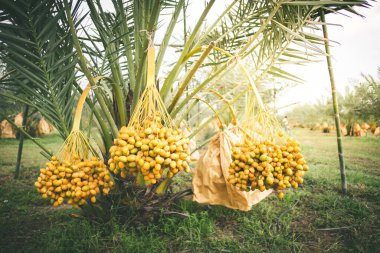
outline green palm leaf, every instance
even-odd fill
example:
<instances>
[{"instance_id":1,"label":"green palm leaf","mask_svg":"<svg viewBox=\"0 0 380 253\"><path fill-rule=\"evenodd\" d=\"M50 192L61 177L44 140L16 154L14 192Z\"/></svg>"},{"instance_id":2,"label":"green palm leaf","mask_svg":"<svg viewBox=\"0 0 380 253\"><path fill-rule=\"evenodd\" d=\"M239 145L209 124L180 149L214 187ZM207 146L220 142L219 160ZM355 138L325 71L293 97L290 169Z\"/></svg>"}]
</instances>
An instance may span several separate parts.
<instances>
[{"instance_id":1,"label":"green palm leaf","mask_svg":"<svg viewBox=\"0 0 380 253\"><path fill-rule=\"evenodd\" d=\"M9 2L1 8L2 21L0 27L0 37L1 43L0 54L2 59L7 65L9 69L15 71L5 80L1 80L4 87L14 92L17 97L22 97L20 101L31 105L35 108L57 128L61 135L65 137L69 134L73 118L72 113L75 103L75 96L76 90L72 88L75 81L75 66L77 60L73 50L71 39L67 34L69 28L59 21L64 18L62 6L50 1L37 2L21 1Z\"/></svg>"}]
</instances>

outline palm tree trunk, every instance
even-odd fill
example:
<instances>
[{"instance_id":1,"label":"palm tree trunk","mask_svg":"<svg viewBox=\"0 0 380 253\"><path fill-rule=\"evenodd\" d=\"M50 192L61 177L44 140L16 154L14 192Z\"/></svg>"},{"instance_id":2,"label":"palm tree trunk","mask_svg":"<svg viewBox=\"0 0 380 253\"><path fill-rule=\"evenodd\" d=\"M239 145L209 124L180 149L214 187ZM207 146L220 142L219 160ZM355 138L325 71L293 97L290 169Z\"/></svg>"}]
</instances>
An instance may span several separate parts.
<instances>
[{"instance_id":1,"label":"palm tree trunk","mask_svg":"<svg viewBox=\"0 0 380 253\"><path fill-rule=\"evenodd\" d=\"M16 163L15 178L16 179L20 178L19 177L21 164L21 160L23 148L24 138L24 134L21 130L19 138L20 137L18 150ZM23 113L22 128L24 128L27 122L28 113L29 109L29 105L26 105Z\"/></svg>"},{"instance_id":2,"label":"palm tree trunk","mask_svg":"<svg viewBox=\"0 0 380 253\"><path fill-rule=\"evenodd\" d=\"M188 2L183 5L183 32L184 36L183 47L185 47L187 40L187 30L186 13ZM188 95L188 91L189 87L187 86L186 85L185 94L186 98ZM185 66L185 73L187 73L188 69L188 64L186 61ZM189 115L187 112L186 117L186 123L189 119ZM179 124L181 123L180 121Z\"/></svg>"},{"instance_id":3,"label":"palm tree trunk","mask_svg":"<svg viewBox=\"0 0 380 253\"><path fill-rule=\"evenodd\" d=\"M324 12L322 10L321 15L322 27L323 31L326 55L329 74L331 86L334 113L336 130L337 137L338 151L341 178L342 188L342 193L345 194L347 193L347 186L345 169L345 165L343 153L342 139L341 135L340 126L340 120L338 103L336 93L335 81L332 67L331 58L330 48L327 29Z\"/></svg>"}]
</instances>

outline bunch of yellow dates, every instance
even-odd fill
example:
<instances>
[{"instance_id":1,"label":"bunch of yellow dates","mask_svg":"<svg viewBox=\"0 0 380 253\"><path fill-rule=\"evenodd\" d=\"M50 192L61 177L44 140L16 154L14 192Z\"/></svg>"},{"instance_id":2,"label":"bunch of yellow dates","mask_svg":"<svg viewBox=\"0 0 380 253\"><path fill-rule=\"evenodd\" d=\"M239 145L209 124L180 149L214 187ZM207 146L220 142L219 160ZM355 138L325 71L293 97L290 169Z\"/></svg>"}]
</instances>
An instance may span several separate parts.
<instances>
[{"instance_id":1,"label":"bunch of yellow dates","mask_svg":"<svg viewBox=\"0 0 380 253\"><path fill-rule=\"evenodd\" d=\"M123 180L130 176L136 177L140 172L148 184L156 184L161 178L171 178L179 172L184 171L188 172L190 159L189 148L189 139L183 134L181 130L162 126L160 117L156 116L152 121L146 122L145 127L127 127L125 126L120 129L118 138L114 140L114 145L110 149L111 158L108 162L110 169L114 174L119 175Z\"/></svg>"},{"instance_id":2,"label":"bunch of yellow dates","mask_svg":"<svg viewBox=\"0 0 380 253\"><path fill-rule=\"evenodd\" d=\"M90 201L95 204L98 196L102 194L106 195L110 193L110 188L113 187L114 183L103 161L95 157L83 160L76 156L72 157L69 161L59 161L56 156L52 156L51 161L46 163L46 168L40 169L40 174L35 184L38 191L42 194L42 198L47 199L49 198L55 207L65 202L74 206L82 205Z\"/></svg>"},{"instance_id":3,"label":"bunch of yellow dates","mask_svg":"<svg viewBox=\"0 0 380 253\"><path fill-rule=\"evenodd\" d=\"M278 192L278 198L284 198L284 190L291 187L295 189L304 182L303 178L304 174L309 168L301 152L301 148L297 142L291 138L287 138L286 142L282 145L278 145L273 141L264 140L258 141L247 139L241 144L233 147L232 154L232 162L230 165L228 182L241 190L258 190L262 191L272 189Z\"/></svg>"}]
</instances>

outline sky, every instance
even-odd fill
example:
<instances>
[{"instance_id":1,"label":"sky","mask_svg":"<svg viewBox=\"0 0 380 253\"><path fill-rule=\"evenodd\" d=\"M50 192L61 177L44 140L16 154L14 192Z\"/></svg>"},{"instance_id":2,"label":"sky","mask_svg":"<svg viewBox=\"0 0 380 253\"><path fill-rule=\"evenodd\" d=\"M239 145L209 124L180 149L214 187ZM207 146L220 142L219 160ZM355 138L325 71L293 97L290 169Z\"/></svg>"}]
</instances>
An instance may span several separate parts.
<instances>
[{"instance_id":1,"label":"sky","mask_svg":"<svg viewBox=\"0 0 380 253\"><path fill-rule=\"evenodd\" d=\"M332 62L336 85L338 92L344 93L347 86L351 87L359 80L361 80L361 73L371 75L377 78L377 70L380 66L380 2L372 2L373 7L369 9L359 8L356 10L366 17L364 18L357 16L345 17L347 16L332 14L326 15L326 21L329 23L341 24L343 26L329 26L328 31L330 39L339 43L330 48L333 58ZM295 103L299 104L314 103L320 99L331 99L331 89L327 67L326 59L324 58L321 62L308 64L307 66L295 67L288 68L291 72L305 80L304 84L294 87L283 93L278 102L279 107ZM292 107L287 107L286 111Z\"/></svg>"}]
</instances>

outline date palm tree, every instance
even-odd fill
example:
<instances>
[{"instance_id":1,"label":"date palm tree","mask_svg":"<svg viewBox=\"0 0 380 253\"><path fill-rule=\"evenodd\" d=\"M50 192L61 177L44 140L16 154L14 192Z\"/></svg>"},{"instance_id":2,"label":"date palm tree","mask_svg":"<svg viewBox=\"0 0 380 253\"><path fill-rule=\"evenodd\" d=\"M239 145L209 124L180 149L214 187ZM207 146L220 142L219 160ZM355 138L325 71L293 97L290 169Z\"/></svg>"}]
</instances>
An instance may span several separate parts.
<instances>
[{"instance_id":1,"label":"date palm tree","mask_svg":"<svg viewBox=\"0 0 380 253\"><path fill-rule=\"evenodd\" d=\"M127 124L132 113L146 84L147 48L154 45L157 51L155 62L156 75L164 77L158 85L160 94L170 115L177 124L195 114L204 119L201 125L199 121L189 137L193 137L217 115L226 113L231 106L242 99L248 88L247 82L248 78L255 84L265 81L269 77L283 78L300 81L297 77L283 70L283 64L304 64L326 54L321 48L325 39L318 34L321 24L319 19L322 9L325 14L343 12L356 13L354 6L369 7L368 1L358 0L347 1L317 0L304 1L296 0L230 0L222 11L212 23L205 22L213 15L212 11L221 1L210 0L201 8L198 19L190 28L186 24L186 6L200 1L172 0L113 0L109 1L89 0L85 2L70 0L3 1L0 10L0 57L7 66L9 76L0 79L0 96L37 109L58 131L64 140L72 128L76 100L82 91L81 82L89 82L93 88L92 96L86 100L86 107L91 115L89 125L96 128L88 132L97 139L105 160L113 140L118 134L118 128ZM245 65L245 78L235 72ZM214 108L200 110L200 103L205 103ZM178 36L178 29L183 29L185 34ZM95 82L98 76L103 77L101 81ZM233 75L237 78L225 78Z\"/></svg>"}]
</instances>

